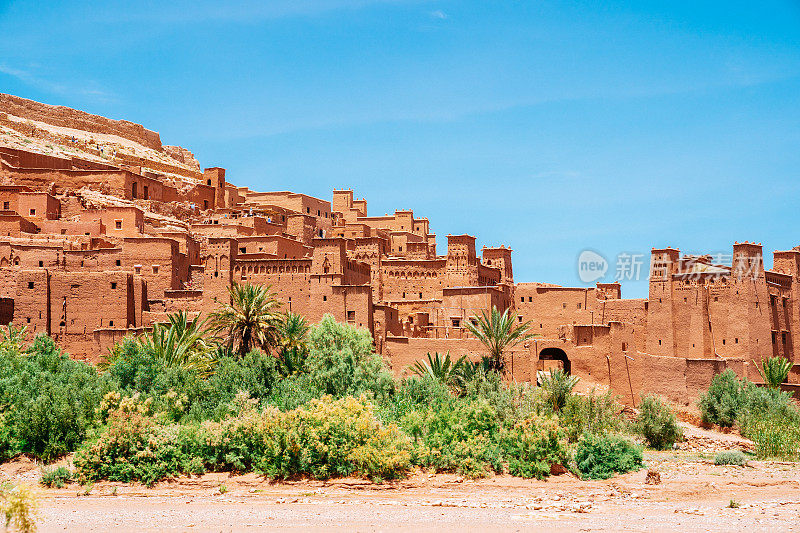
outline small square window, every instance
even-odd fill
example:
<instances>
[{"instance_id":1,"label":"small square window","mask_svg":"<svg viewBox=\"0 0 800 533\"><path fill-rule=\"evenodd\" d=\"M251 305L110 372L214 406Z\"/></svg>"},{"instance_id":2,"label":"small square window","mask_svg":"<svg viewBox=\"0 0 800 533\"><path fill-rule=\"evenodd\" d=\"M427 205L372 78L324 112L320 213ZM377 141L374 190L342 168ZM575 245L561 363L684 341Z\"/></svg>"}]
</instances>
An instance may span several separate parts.
<instances>
[{"instance_id":1,"label":"small square window","mask_svg":"<svg viewBox=\"0 0 800 533\"><path fill-rule=\"evenodd\" d=\"M452 327L457 328L461 327L460 326L460 318L452 318Z\"/></svg>"},{"instance_id":2,"label":"small square window","mask_svg":"<svg viewBox=\"0 0 800 533\"><path fill-rule=\"evenodd\" d=\"M157 265L153 265L152 268L152 273L154 274L158 274L159 270L159 266Z\"/></svg>"},{"instance_id":3,"label":"small square window","mask_svg":"<svg viewBox=\"0 0 800 533\"><path fill-rule=\"evenodd\" d=\"M110 326L114 326L114 321L112 320L109 321L109 326L112 327Z\"/></svg>"},{"instance_id":4,"label":"small square window","mask_svg":"<svg viewBox=\"0 0 800 533\"><path fill-rule=\"evenodd\" d=\"M115 262L116 266L121 266L121 260L119 259L118 258Z\"/></svg>"},{"instance_id":5,"label":"small square window","mask_svg":"<svg viewBox=\"0 0 800 533\"><path fill-rule=\"evenodd\" d=\"M356 314L355 311L347 311L347 321L350 322L354 322L356 318Z\"/></svg>"},{"instance_id":6,"label":"small square window","mask_svg":"<svg viewBox=\"0 0 800 533\"><path fill-rule=\"evenodd\" d=\"M118 229L122 229L122 220L115 220L115 228Z\"/></svg>"},{"instance_id":7,"label":"small square window","mask_svg":"<svg viewBox=\"0 0 800 533\"><path fill-rule=\"evenodd\" d=\"M34 282L30 281L28 283L28 289L33 289L34 287Z\"/></svg>"},{"instance_id":8,"label":"small square window","mask_svg":"<svg viewBox=\"0 0 800 533\"><path fill-rule=\"evenodd\" d=\"M10 203L6 201L6 202L3 203L3 209L6 210L10 210Z\"/></svg>"},{"instance_id":9,"label":"small square window","mask_svg":"<svg viewBox=\"0 0 800 533\"><path fill-rule=\"evenodd\" d=\"M39 267L43 267L43 262L44 261L40 260L38 262Z\"/></svg>"},{"instance_id":10,"label":"small square window","mask_svg":"<svg viewBox=\"0 0 800 533\"><path fill-rule=\"evenodd\" d=\"M327 301L327 296L325 295L323 295L323 301Z\"/></svg>"},{"instance_id":11,"label":"small square window","mask_svg":"<svg viewBox=\"0 0 800 533\"><path fill-rule=\"evenodd\" d=\"M32 208L31 210L30 208L30 215L34 215L36 214L36 210Z\"/></svg>"},{"instance_id":12,"label":"small square window","mask_svg":"<svg viewBox=\"0 0 800 533\"><path fill-rule=\"evenodd\" d=\"M111 289L114 290L117 288L117 282L111 282Z\"/></svg>"}]
</instances>

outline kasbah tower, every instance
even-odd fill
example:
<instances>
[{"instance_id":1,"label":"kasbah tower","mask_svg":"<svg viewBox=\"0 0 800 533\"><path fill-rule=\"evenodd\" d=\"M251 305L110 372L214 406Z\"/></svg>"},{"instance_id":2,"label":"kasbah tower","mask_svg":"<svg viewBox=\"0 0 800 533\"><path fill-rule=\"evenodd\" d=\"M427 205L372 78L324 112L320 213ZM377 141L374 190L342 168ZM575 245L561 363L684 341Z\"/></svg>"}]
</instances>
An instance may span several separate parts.
<instances>
[{"instance_id":1,"label":"kasbah tower","mask_svg":"<svg viewBox=\"0 0 800 533\"><path fill-rule=\"evenodd\" d=\"M232 281L271 285L285 308L316 322L326 315L372 332L375 348L399 376L430 351L479 358L483 348L464 326L476 315L493 307L509 312L520 323L530 320L536 337L511 349L506 356L513 380L535 381L537 370L560 365L589 386L608 386L626 402L635 404L642 392L658 393L681 405L693 403L715 375L727 369L758 381L754 361L779 354L794 363L787 387L800 388L796 333L800 330L800 247L773 253L773 270L765 270L761 243L734 242L730 265L715 264L711 255L688 256L671 247L651 249L649 297L623 300L619 283L598 283L593 287L565 287L539 282L514 282L511 248L504 245L477 249L474 235L447 235L440 247L429 220L405 209L386 216L369 216L366 200L357 198L352 190L333 190L330 201L290 191L257 192L230 183L223 167L202 168L184 147L162 145L159 135L141 126L0 93L0 323L27 327L30 334L47 333L75 358L96 362L125 335L140 333L180 309L193 316L216 309Z\"/></svg>"}]
</instances>

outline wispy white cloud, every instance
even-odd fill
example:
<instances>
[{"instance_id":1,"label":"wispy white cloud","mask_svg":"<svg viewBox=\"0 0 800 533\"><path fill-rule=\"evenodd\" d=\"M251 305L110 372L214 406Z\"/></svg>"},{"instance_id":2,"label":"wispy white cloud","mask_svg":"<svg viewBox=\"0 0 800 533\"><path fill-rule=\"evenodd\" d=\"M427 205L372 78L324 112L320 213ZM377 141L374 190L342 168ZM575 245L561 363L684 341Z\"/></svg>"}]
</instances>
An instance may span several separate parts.
<instances>
[{"instance_id":1,"label":"wispy white cloud","mask_svg":"<svg viewBox=\"0 0 800 533\"><path fill-rule=\"evenodd\" d=\"M447 19L449 17L448 16L444 11L440 10L436 10L430 13L431 17L436 19L443 20Z\"/></svg>"},{"instance_id":2,"label":"wispy white cloud","mask_svg":"<svg viewBox=\"0 0 800 533\"><path fill-rule=\"evenodd\" d=\"M86 86L79 87L50 80L45 77L30 70L21 69L4 63L0 63L0 74L4 74L12 77L30 86L45 92L57 95L68 96L76 96L88 98L98 102L107 103L115 99L113 95L104 90L97 88L93 82L86 83Z\"/></svg>"}]
</instances>

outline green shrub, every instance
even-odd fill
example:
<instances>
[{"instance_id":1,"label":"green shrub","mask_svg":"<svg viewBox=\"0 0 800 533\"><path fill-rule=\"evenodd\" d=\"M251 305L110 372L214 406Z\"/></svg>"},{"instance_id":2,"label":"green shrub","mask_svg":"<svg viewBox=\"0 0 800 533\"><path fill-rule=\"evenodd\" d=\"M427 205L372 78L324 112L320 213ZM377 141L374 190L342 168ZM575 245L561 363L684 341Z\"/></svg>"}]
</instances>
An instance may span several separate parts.
<instances>
[{"instance_id":1,"label":"green shrub","mask_svg":"<svg viewBox=\"0 0 800 533\"><path fill-rule=\"evenodd\" d=\"M502 373L492 370L482 370L474 375L470 380L466 382L465 397L475 401L484 400L495 409L500 420L511 423L528 418L533 415L552 415L552 410L548 404L545 392L540 388L527 383L505 383Z\"/></svg>"},{"instance_id":2,"label":"green shrub","mask_svg":"<svg viewBox=\"0 0 800 533\"><path fill-rule=\"evenodd\" d=\"M598 394L593 389L588 396L572 395L568 398L564 407L559 414L559 423L565 430L570 442L575 442L586 432L599 434L617 431L622 428L622 420L620 416L621 408L612 393Z\"/></svg>"},{"instance_id":3,"label":"green shrub","mask_svg":"<svg viewBox=\"0 0 800 533\"><path fill-rule=\"evenodd\" d=\"M707 392L700 397L699 406L703 421L707 423L714 424L724 427L732 427L735 423L748 385L747 382L740 381L733 370L728 369L719 374L715 375Z\"/></svg>"},{"instance_id":4,"label":"green shrub","mask_svg":"<svg viewBox=\"0 0 800 533\"><path fill-rule=\"evenodd\" d=\"M445 404L449 405L453 399L451 392L441 381L434 379L429 376L418 377L414 376L404 380L394 395L384 398L378 405L378 411L380 418L386 422L399 422L405 415L433 406Z\"/></svg>"},{"instance_id":5,"label":"green shrub","mask_svg":"<svg viewBox=\"0 0 800 533\"><path fill-rule=\"evenodd\" d=\"M217 360L213 374L205 377L200 370L178 366L168 367L135 342L123 341L107 372L116 380L121 390L129 394L140 393L153 399L153 411L165 413L172 421L190 420L199 421L209 419L219 420L231 415L232 403L238 393L244 391L252 398L261 401L270 396L273 389L280 379L275 358L255 350L240 358L224 354ZM176 399L180 399L180 408L176 408Z\"/></svg>"},{"instance_id":6,"label":"green shrub","mask_svg":"<svg viewBox=\"0 0 800 533\"><path fill-rule=\"evenodd\" d=\"M800 424L782 417L768 414L766 415L749 417L747 425L742 430L743 435L755 442L755 450L757 457L762 459L797 460L800 456Z\"/></svg>"},{"instance_id":7,"label":"green shrub","mask_svg":"<svg viewBox=\"0 0 800 533\"><path fill-rule=\"evenodd\" d=\"M563 441L563 433L554 420L536 416L514 421L502 419L492 405L486 400L453 400L407 411L400 421L400 425L414 440L413 463L441 471L455 472L471 477L480 477L492 472L503 473L508 472L518 476L544 478L548 475L552 464L562 464L566 462L566 452Z\"/></svg>"},{"instance_id":8,"label":"green shrub","mask_svg":"<svg viewBox=\"0 0 800 533\"><path fill-rule=\"evenodd\" d=\"M459 401L454 399L448 402L407 412L400 421L400 425L415 441L413 460L415 464L434 468L441 471L456 472L472 477L484 476L491 471L502 471L502 459L497 442L502 426L495 410L485 401Z\"/></svg>"},{"instance_id":9,"label":"green shrub","mask_svg":"<svg viewBox=\"0 0 800 533\"><path fill-rule=\"evenodd\" d=\"M107 371L122 390L136 390L142 392L149 392L153 387L158 376L164 372L165 366L163 362L155 358L153 354L144 350L135 338L127 337L115 347L114 352L108 365Z\"/></svg>"},{"instance_id":10,"label":"green shrub","mask_svg":"<svg viewBox=\"0 0 800 533\"><path fill-rule=\"evenodd\" d=\"M787 423L800 424L800 410L792 400L792 394L778 390L749 384L744 391L737 419L738 424L744 433L752 421L765 417L784 419Z\"/></svg>"},{"instance_id":11,"label":"green shrub","mask_svg":"<svg viewBox=\"0 0 800 533\"><path fill-rule=\"evenodd\" d=\"M310 401L306 406L281 414L266 412L262 417L267 424L266 433L269 444L259 464L259 470L272 477L286 478L302 474L321 479L336 476L358 475L391 479L403 474L410 465L410 441L394 424L384 425L375 418L372 404L363 398L359 399L348 397L339 400L326 397Z\"/></svg>"},{"instance_id":12,"label":"green shrub","mask_svg":"<svg viewBox=\"0 0 800 533\"><path fill-rule=\"evenodd\" d=\"M190 409L191 418L195 420L212 419L219 420L231 414L231 405L237 394L245 391L250 398L259 401L264 401L270 397L274 388L281 380L277 359L254 349L244 357L238 358L227 356L218 360L214 374L207 381L207 386L203 387L203 394L195 400L198 405L194 410Z\"/></svg>"},{"instance_id":13,"label":"green shrub","mask_svg":"<svg viewBox=\"0 0 800 533\"><path fill-rule=\"evenodd\" d=\"M543 479L549 475L553 464L559 464L563 466L568 463L568 456L562 441L563 435L555 420L538 417L534 416L517 423L512 427L506 428L501 432L499 442L503 457L507 464L507 472L512 475L527 478Z\"/></svg>"},{"instance_id":14,"label":"green shrub","mask_svg":"<svg viewBox=\"0 0 800 533\"><path fill-rule=\"evenodd\" d=\"M668 404L659 397L654 395L646 395L642 400L634 426L637 432L642 435L650 447L660 450L667 449L683 437L682 430L678 425L676 416Z\"/></svg>"},{"instance_id":15,"label":"green shrub","mask_svg":"<svg viewBox=\"0 0 800 533\"><path fill-rule=\"evenodd\" d=\"M746 466L747 462L747 459L744 453L739 450L729 450L717 453L714 459L715 465L723 465Z\"/></svg>"},{"instance_id":16,"label":"green shrub","mask_svg":"<svg viewBox=\"0 0 800 533\"><path fill-rule=\"evenodd\" d=\"M205 471L226 471L247 472L256 470L274 478L288 478L303 475L321 479L336 476L357 475L390 479L403 474L410 465L410 440L394 425L382 425L374 415L372 404L367 399L322 397L292 411L282 412L272 406L261 413L250 405L242 409L238 416L217 422L207 421L200 424L176 425L159 425L154 417L142 413L137 409L118 409L112 413L105 431L96 442L85 446L76 454L75 463L83 480L92 481L103 479L122 481L138 480L150 485L162 479L184 473L199 473Z\"/></svg>"},{"instance_id":17,"label":"green shrub","mask_svg":"<svg viewBox=\"0 0 800 533\"><path fill-rule=\"evenodd\" d=\"M72 360L58 349L51 338L40 334L26 352L22 354L15 349L0 349L0 406L3 412L3 423L0 432L0 448L4 448L6 457L19 452L28 453L44 460L49 461L74 450L83 440L88 432L97 422L96 408L104 394L112 387L109 381L99 376L93 367L85 363Z\"/></svg>"},{"instance_id":18,"label":"green shrub","mask_svg":"<svg viewBox=\"0 0 800 533\"><path fill-rule=\"evenodd\" d=\"M776 458L794 460L800 453L800 409L791 401L791 394L783 392L776 388L760 387L745 380L738 380L732 371L728 370L714 377L708 392L701 397L700 406L705 421L727 427L737 423L742 434L756 443L756 454L761 458Z\"/></svg>"},{"instance_id":19,"label":"green shrub","mask_svg":"<svg viewBox=\"0 0 800 533\"><path fill-rule=\"evenodd\" d=\"M206 422L201 425L196 447L190 454L202 457L208 470L259 471L272 478L288 478L304 475L320 479L338 476L357 475L390 479L403 474L409 466L410 454L410 440L394 425L382 425L374 415L372 405L368 400L349 397L338 400L326 395L294 410L283 412L269 407L262 413L252 410L241 415L218 423Z\"/></svg>"},{"instance_id":20,"label":"green shrub","mask_svg":"<svg viewBox=\"0 0 800 533\"><path fill-rule=\"evenodd\" d=\"M69 469L64 466L59 466L54 468L43 469L40 480L40 484L47 487L63 488L65 485L73 480L73 474Z\"/></svg>"},{"instance_id":21,"label":"green shrub","mask_svg":"<svg viewBox=\"0 0 800 533\"><path fill-rule=\"evenodd\" d=\"M311 400L323 396L323 392L320 390L310 374L301 374L293 375L276 382L266 402L284 411L295 409L307 403Z\"/></svg>"},{"instance_id":22,"label":"green shrub","mask_svg":"<svg viewBox=\"0 0 800 533\"><path fill-rule=\"evenodd\" d=\"M165 426L157 424L155 418L136 411L125 411L117 410L109 416L108 425L97 441L81 448L75 455L74 462L82 482L92 482L103 479L125 482L140 481L149 486L161 479L175 475L188 470L189 458L184 454L180 427L173 425Z\"/></svg>"},{"instance_id":23,"label":"green shrub","mask_svg":"<svg viewBox=\"0 0 800 533\"><path fill-rule=\"evenodd\" d=\"M7 417L4 413L0 413L0 462L12 457L17 451L18 445L13 433L13 429L7 421Z\"/></svg>"},{"instance_id":24,"label":"green shrub","mask_svg":"<svg viewBox=\"0 0 800 533\"><path fill-rule=\"evenodd\" d=\"M306 365L312 377L312 383L323 393L338 397L349 395L358 395L367 391L375 397L380 397L390 394L394 391L394 382L391 374L381 356L373 353L373 339L368 330L336 322L332 315L325 315L319 324L312 327L308 335L309 355Z\"/></svg>"},{"instance_id":25,"label":"green shrub","mask_svg":"<svg viewBox=\"0 0 800 533\"><path fill-rule=\"evenodd\" d=\"M581 437L576 448L575 459L578 470L585 479L607 479L615 475L638 470L644 467L642 449L620 435L593 435L587 433Z\"/></svg>"}]
</instances>

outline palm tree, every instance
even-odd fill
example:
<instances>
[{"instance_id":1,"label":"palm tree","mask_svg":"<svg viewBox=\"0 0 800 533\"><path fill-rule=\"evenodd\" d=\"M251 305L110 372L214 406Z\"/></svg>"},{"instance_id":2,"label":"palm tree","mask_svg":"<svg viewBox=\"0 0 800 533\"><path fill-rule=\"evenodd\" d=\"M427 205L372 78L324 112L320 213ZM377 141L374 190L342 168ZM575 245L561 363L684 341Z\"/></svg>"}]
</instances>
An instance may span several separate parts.
<instances>
[{"instance_id":1,"label":"palm tree","mask_svg":"<svg viewBox=\"0 0 800 533\"><path fill-rule=\"evenodd\" d=\"M443 357L437 352L434 354L427 353L427 362L417 361L412 367L413 372L420 377L426 377L440 382L453 391L459 392L463 390L466 381L472 376L475 366L468 360L466 355L454 361L451 360L449 352Z\"/></svg>"},{"instance_id":2,"label":"palm tree","mask_svg":"<svg viewBox=\"0 0 800 533\"><path fill-rule=\"evenodd\" d=\"M305 364L308 354L307 337L310 327L305 318L301 315L290 312L283 316L281 320L278 324L278 351L279 369L281 373L287 376L298 372L302 372L305 368Z\"/></svg>"},{"instance_id":3,"label":"palm tree","mask_svg":"<svg viewBox=\"0 0 800 533\"><path fill-rule=\"evenodd\" d=\"M231 302L225 304L219 309L211 314L211 321L212 327L218 334L222 334L224 343L241 356L245 355L254 348L258 347L268 351L277 344L280 319L281 315L279 311L281 304L270 291L270 287L266 286L246 284L240 284L234 281L228 289Z\"/></svg>"},{"instance_id":4,"label":"palm tree","mask_svg":"<svg viewBox=\"0 0 800 533\"><path fill-rule=\"evenodd\" d=\"M503 373L505 363L502 353L507 349L536 335L527 332L530 328L530 321L516 325L508 309L501 314L494 305L490 313L483 311L481 316L474 316L472 320L466 322L466 327L488 350L492 369Z\"/></svg>"},{"instance_id":5,"label":"palm tree","mask_svg":"<svg viewBox=\"0 0 800 533\"><path fill-rule=\"evenodd\" d=\"M169 323L156 323L151 331L142 335L137 341L143 350L164 363L165 367L178 367L197 370L202 374L209 374L213 368L214 360L213 354L214 346L206 341L208 330L206 326L206 320L200 320L199 315L190 321L184 311L169 315Z\"/></svg>"},{"instance_id":6,"label":"palm tree","mask_svg":"<svg viewBox=\"0 0 800 533\"><path fill-rule=\"evenodd\" d=\"M793 364L783 357L780 356L776 357L772 357L762 361L761 366L755 365L765 383L770 388L775 389L779 389L781 384L786 381Z\"/></svg>"},{"instance_id":7,"label":"palm tree","mask_svg":"<svg viewBox=\"0 0 800 533\"><path fill-rule=\"evenodd\" d=\"M546 396L552 407L554 412L561 411L566 404L567 400L580 379L576 376L572 376L559 368L552 369L548 372L540 371L537 374L537 379L538 385L544 389Z\"/></svg>"}]
</instances>

